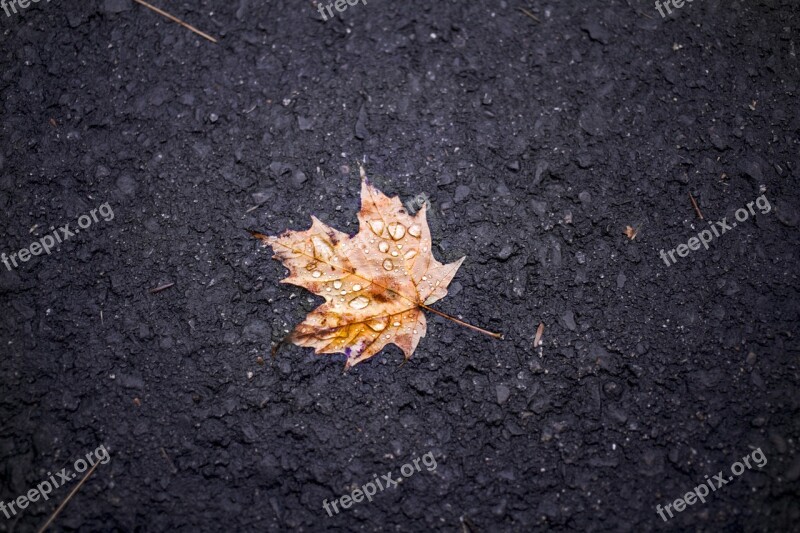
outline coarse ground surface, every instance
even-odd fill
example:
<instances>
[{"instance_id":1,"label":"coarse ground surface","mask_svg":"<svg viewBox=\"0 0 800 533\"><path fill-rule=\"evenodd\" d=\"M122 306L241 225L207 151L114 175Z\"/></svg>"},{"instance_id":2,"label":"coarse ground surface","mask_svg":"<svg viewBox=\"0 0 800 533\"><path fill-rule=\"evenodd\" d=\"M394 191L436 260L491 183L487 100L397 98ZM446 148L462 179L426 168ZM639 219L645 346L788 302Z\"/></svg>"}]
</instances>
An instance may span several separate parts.
<instances>
[{"instance_id":1,"label":"coarse ground surface","mask_svg":"<svg viewBox=\"0 0 800 533\"><path fill-rule=\"evenodd\" d=\"M795 0L695 1L662 16L649 0L512 1L452 0L359 3L325 22L310 1L201 0L159 1L160 6L220 40L216 45L130 0L38 3L0 17L0 195L3 235L0 251L10 255L108 202L114 216L99 219L51 251L0 271L0 498L6 505L102 445L110 452L55 521L54 531L623 531L627 530L790 531L800 522L800 366L799 317L800 5ZM308 228L311 215L351 235L357 230L360 161L380 189L407 202L426 194L436 256L442 261L468 256L438 309L506 336L500 342L428 313L428 333L408 364L394 345L343 375L344 355L316 356L312 350L288 345L272 360L270 348L322 300L300 288L278 283L287 272L245 229L274 233ZM431 452L437 464L330 517L322 507L352 490ZM0 516L2 532L33 532L77 485L80 474L10 517ZM747 219L667 266L662 256L723 219L730 225L741 207ZM673 502L720 471L734 479L678 513ZM751 467L732 477L730 467L747 455ZM675 516L665 523L655 509L669 503ZM541 349L532 347L538 324L544 323ZM759 448L768 463L752 464Z\"/></svg>"}]
</instances>

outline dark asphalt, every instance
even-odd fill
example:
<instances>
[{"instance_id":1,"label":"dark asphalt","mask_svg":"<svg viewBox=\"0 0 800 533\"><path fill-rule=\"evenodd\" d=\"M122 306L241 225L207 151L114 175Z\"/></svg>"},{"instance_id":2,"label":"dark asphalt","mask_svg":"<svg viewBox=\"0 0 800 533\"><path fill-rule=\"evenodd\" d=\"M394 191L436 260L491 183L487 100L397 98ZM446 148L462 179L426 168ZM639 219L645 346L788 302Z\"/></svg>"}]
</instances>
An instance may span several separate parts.
<instances>
[{"instance_id":1,"label":"dark asphalt","mask_svg":"<svg viewBox=\"0 0 800 533\"><path fill-rule=\"evenodd\" d=\"M52 531L420 531L798 531L800 500L799 290L800 4L792 0L688 2L663 18L650 0L359 2L326 22L311 1L152 1L215 38L217 45L129 0L91 0L78 3L38 2L7 16L0 7L0 200L4 233L0 251L19 263L0 270L0 502L14 502L103 445L110 453L54 522ZM286 271L245 229L274 233L308 228L311 215L350 235L357 231L360 161L379 189L408 203L428 200L436 257L442 262L468 256L437 309L506 336L500 342L428 313L428 333L407 365L394 346L343 375L344 356L315 356L311 350L288 345L272 360L270 348L321 301L301 288L278 283ZM81 473L7 518L0 508L0 532L36 531L77 484ZM331 517L322 507L385 475L400 479L402 467L426 455L437 462ZM733 479L682 510L677 500L720 473ZM75 233L46 253L40 248L66 224ZM532 347L538 324L545 324L541 348ZM665 522L656 510L669 504L674 517Z\"/></svg>"}]
</instances>

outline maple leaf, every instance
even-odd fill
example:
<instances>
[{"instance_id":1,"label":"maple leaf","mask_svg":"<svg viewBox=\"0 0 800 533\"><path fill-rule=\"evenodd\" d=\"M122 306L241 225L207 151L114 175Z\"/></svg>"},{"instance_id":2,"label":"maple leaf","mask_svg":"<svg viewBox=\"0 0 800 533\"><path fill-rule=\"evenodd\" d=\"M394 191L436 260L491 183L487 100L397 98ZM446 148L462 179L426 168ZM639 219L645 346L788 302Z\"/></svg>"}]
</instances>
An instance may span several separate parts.
<instances>
[{"instance_id":1,"label":"maple leaf","mask_svg":"<svg viewBox=\"0 0 800 533\"><path fill-rule=\"evenodd\" d=\"M353 238L329 226L312 216L312 226L307 231L287 231L279 236L270 236L254 231L249 233L274 249L274 258L280 260L289 270L289 275L281 282L297 285L325 298L325 303L310 313L284 340L300 346L316 348L316 353L344 353L347 357L345 370L370 358L391 343L397 345L409 360L426 331L426 319L421 309L426 309L470 328L499 338L503 336L471 325L429 307L447 294L447 288L465 257L450 264L442 264L433 257L431 247L432 242L424 205L414 216L408 214L397 197L389 198L368 182L362 167L361 208L358 215L359 231Z\"/></svg>"}]
</instances>

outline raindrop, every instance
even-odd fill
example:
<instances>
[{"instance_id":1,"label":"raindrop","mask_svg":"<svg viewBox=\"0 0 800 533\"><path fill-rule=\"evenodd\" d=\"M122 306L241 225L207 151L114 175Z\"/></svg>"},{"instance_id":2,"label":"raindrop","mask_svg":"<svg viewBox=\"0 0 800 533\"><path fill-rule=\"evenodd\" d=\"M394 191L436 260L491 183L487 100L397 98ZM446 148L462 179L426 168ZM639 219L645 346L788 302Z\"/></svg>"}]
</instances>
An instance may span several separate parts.
<instances>
[{"instance_id":1,"label":"raindrop","mask_svg":"<svg viewBox=\"0 0 800 533\"><path fill-rule=\"evenodd\" d=\"M408 233L413 236L419 238L421 234L421 227L418 225L414 224L409 228Z\"/></svg>"},{"instance_id":2,"label":"raindrop","mask_svg":"<svg viewBox=\"0 0 800 533\"><path fill-rule=\"evenodd\" d=\"M409 250L404 256L404 257L406 260L410 260L411 259L417 255L417 252L414 250Z\"/></svg>"},{"instance_id":3,"label":"raindrop","mask_svg":"<svg viewBox=\"0 0 800 533\"><path fill-rule=\"evenodd\" d=\"M398 327L400 326L400 322L395 322L391 325L394 327Z\"/></svg>"},{"instance_id":4,"label":"raindrop","mask_svg":"<svg viewBox=\"0 0 800 533\"><path fill-rule=\"evenodd\" d=\"M334 251L329 244L322 240L320 237L315 236L311 238L316 253L315 255L324 259L328 259L334 255Z\"/></svg>"},{"instance_id":5,"label":"raindrop","mask_svg":"<svg viewBox=\"0 0 800 533\"><path fill-rule=\"evenodd\" d=\"M381 241L378 247L381 252L384 253L388 252L389 248L389 244L385 241Z\"/></svg>"},{"instance_id":6,"label":"raindrop","mask_svg":"<svg viewBox=\"0 0 800 533\"><path fill-rule=\"evenodd\" d=\"M375 234L379 236L380 236L384 228L384 224L382 220L374 220L369 222L370 227Z\"/></svg>"},{"instance_id":7,"label":"raindrop","mask_svg":"<svg viewBox=\"0 0 800 533\"><path fill-rule=\"evenodd\" d=\"M346 295L347 293L347 291L346 290L342 290L340 294L342 295Z\"/></svg>"},{"instance_id":8,"label":"raindrop","mask_svg":"<svg viewBox=\"0 0 800 533\"><path fill-rule=\"evenodd\" d=\"M397 251L392 251L391 254L393 257L397 257L399 255Z\"/></svg>"},{"instance_id":9,"label":"raindrop","mask_svg":"<svg viewBox=\"0 0 800 533\"><path fill-rule=\"evenodd\" d=\"M367 325L373 330L378 332L383 331L386 327L388 320L385 318L379 318L381 319L376 319L368 322Z\"/></svg>"},{"instance_id":10,"label":"raindrop","mask_svg":"<svg viewBox=\"0 0 800 533\"><path fill-rule=\"evenodd\" d=\"M405 227L399 223L391 223L388 228L390 236L395 240L399 240L405 235L406 231Z\"/></svg>"},{"instance_id":11,"label":"raindrop","mask_svg":"<svg viewBox=\"0 0 800 533\"><path fill-rule=\"evenodd\" d=\"M314 271L312 274L313 277L315 278L319 278L321 276L321 272L319 271Z\"/></svg>"},{"instance_id":12,"label":"raindrop","mask_svg":"<svg viewBox=\"0 0 800 533\"><path fill-rule=\"evenodd\" d=\"M363 309L369 305L370 301L369 299L363 296L358 296L349 302L350 306L355 309Z\"/></svg>"},{"instance_id":13,"label":"raindrop","mask_svg":"<svg viewBox=\"0 0 800 533\"><path fill-rule=\"evenodd\" d=\"M388 271L390 271L395 267L390 259L386 259L383 263L383 268Z\"/></svg>"},{"instance_id":14,"label":"raindrop","mask_svg":"<svg viewBox=\"0 0 800 533\"><path fill-rule=\"evenodd\" d=\"M340 289L342 286L342 282L339 280L337 280L333 282L333 287L336 289Z\"/></svg>"},{"instance_id":15,"label":"raindrop","mask_svg":"<svg viewBox=\"0 0 800 533\"><path fill-rule=\"evenodd\" d=\"M358 292L356 291L360 291L362 287L358 284L357 284L353 286L352 290Z\"/></svg>"}]
</instances>

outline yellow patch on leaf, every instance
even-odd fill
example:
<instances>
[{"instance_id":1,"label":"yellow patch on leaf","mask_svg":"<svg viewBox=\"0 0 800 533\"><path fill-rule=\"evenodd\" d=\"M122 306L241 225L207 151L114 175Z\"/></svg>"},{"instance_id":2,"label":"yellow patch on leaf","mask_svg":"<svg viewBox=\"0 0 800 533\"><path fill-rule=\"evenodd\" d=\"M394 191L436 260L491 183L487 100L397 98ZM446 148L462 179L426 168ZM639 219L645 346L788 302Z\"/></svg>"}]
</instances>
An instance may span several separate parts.
<instances>
[{"instance_id":1,"label":"yellow patch on leaf","mask_svg":"<svg viewBox=\"0 0 800 533\"><path fill-rule=\"evenodd\" d=\"M328 226L312 216L312 227L305 231L288 231L276 237L250 232L274 249L274 258L280 260L289 270L289 276L281 282L297 285L325 298L325 302L307 316L286 339L296 345L315 348L316 353L343 353L347 355L345 370L372 357L390 343L397 345L408 360L426 333L426 320L422 310L446 295L448 286L464 259L446 265L439 262L432 255L430 234L424 205L414 216L408 214L397 197L389 198L368 182L362 168L361 207L358 215L359 233L351 237Z\"/></svg>"}]
</instances>

